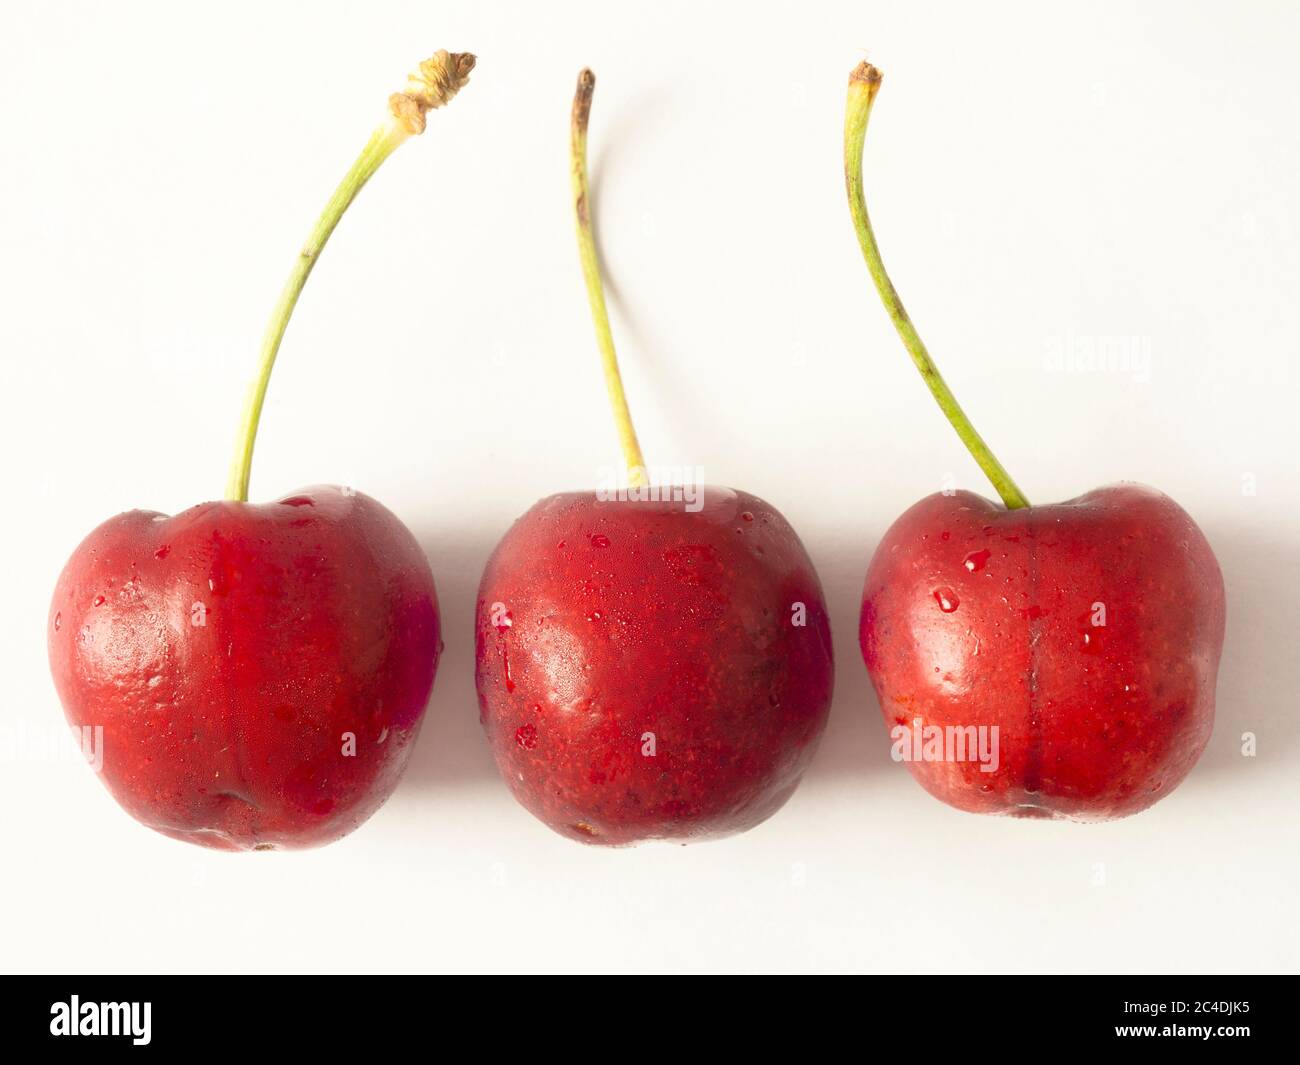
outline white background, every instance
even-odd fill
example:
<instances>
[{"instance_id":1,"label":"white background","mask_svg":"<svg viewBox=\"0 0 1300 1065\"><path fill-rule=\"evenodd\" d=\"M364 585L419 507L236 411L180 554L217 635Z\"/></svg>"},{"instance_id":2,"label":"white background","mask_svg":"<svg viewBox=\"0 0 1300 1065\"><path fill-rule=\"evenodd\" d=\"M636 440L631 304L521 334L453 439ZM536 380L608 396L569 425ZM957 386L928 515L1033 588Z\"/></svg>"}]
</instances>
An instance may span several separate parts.
<instances>
[{"instance_id":1,"label":"white background","mask_svg":"<svg viewBox=\"0 0 1300 1065\"><path fill-rule=\"evenodd\" d=\"M1289 3L701 4L657 3L12 4L0 15L0 436L6 479L0 718L0 968L23 970L1296 970L1300 843L1297 702L1296 294L1300 271L1295 59L1300 17ZM414 63L441 46L479 54L474 80L366 189L330 244L293 320L269 394L252 482L255 501L323 480L357 485L397 511L427 548L439 587L447 645L422 736L401 788L374 820L336 846L301 854L218 855L163 839L130 822L86 768L30 749L63 727L44 658L46 608L60 566L99 521L134 506L174 511L221 494L236 422L266 313L315 214ZM591 138L596 219L628 390L650 463L702 465L709 479L768 497L799 529L826 585L838 658L837 698L820 755L789 806L747 836L691 848L588 849L553 835L515 804L496 774L476 718L471 616L482 563L510 522L543 494L590 486L617 455L570 231L567 143L571 88L582 64L598 72ZM888 523L945 478L990 494L906 359L871 287L848 222L839 159L845 76L865 53L886 72L867 143L868 197L892 276L960 399L1033 500L1056 501L1122 478L1158 485L1194 514L1220 558L1229 595L1216 731L1201 764L1177 792L1141 816L1100 827L981 818L939 805L894 764L855 641L862 576ZM1150 366L1066 373L1049 357L1100 342L1150 356ZM1258 757L1240 756L1244 731L1258 735Z\"/></svg>"}]
</instances>

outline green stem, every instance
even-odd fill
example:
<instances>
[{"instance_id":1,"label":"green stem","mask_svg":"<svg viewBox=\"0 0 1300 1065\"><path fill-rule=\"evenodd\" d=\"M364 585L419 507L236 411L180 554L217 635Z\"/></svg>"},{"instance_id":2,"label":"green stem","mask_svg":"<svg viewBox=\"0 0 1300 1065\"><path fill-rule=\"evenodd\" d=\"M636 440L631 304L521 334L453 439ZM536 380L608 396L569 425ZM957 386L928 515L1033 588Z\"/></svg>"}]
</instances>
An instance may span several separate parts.
<instances>
[{"instance_id":1,"label":"green stem","mask_svg":"<svg viewBox=\"0 0 1300 1065\"><path fill-rule=\"evenodd\" d=\"M361 189L387 159L405 140L424 131L426 111L444 105L463 87L475 63L474 55L439 52L421 64L418 73L411 76L406 90L389 98L389 116L375 131L326 204L294 264L264 333L258 366L237 435L236 448L227 483L225 499L246 502L256 436L272 369L287 326L300 294L332 232Z\"/></svg>"},{"instance_id":2,"label":"green stem","mask_svg":"<svg viewBox=\"0 0 1300 1065\"><path fill-rule=\"evenodd\" d=\"M300 294L322 250L345 211L363 186L401 142L395 135L395 127L382 127L376 131L330 199L298 256L274 309L263 338L257 373L252 385L237 437L237 445L226 488L226 499L247 501L252 460L257 431L270 377L281 342Z\"/></svg>"},{"instance_id":3,"label":"green stem","mask_svg":"<svg viewBox=\"0 0 1300 1065\"><path fill-rule=\"evenodd\" d=\"M648 485L646 469L622 383L604 296L591 221L586 161L587 129L595 81L594 74L585 68L579 76L572 109L571 134L572 184L579 252L608 393L631 487L639 487Z\"/></svg>"},{"instance_id":4,"label":"green stem","mask_svg":"<svg viewBox=\"0 0 1300 1065\"><path fill-rule=\"evenodd\" d=\"M871 108L881 82L880 71L864 61L850 75L844 133L844 171L853 224L873 282L903 343L945 416L1010 510L1030 506L1027 499L975 429L944 380L912 323L884 267L871 225L863 192L862 163L864 141Z\"/></svg>"}]
</instances>

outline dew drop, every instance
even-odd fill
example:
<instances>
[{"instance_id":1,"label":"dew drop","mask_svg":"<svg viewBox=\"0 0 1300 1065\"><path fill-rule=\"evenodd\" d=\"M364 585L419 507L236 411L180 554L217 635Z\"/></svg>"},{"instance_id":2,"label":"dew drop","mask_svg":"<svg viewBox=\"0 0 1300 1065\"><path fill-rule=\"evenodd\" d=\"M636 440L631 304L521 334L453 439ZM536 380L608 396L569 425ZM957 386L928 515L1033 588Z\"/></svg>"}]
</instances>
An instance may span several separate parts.
<instances>
[{"instance_id":1,"label":"dew drop","mask_svg":"<svg viewBox=\"0 0 1300 1065\"><path fill-rule=\"evenodd\" d=\"M103 605L106 601L105 596L101 595L97 595L93 600L93 606L98 607Z\"/></svg>"},{"instance_id":2,"label":"dew drop","mask_svg":"<svg viewBox=\"0 0 1300 1065\"><path fill-rule=\"evenodd\" d=\"M608 537L603 534L593 534L590 538L590 542L593 547L600 548L606 548L610 546L610 541Z\"/></svg>"},{"instance_id":3,"label":"dew drop","mask_svg":"<svg viewBox=\"0 0 1300 1065\"><path fill-rule=\"evenodd\" d=\"M56 612L53 623L53 627L56 632L60 630L61 626L61 612Z\"/></svg>"},{"instance_id":4,"label":"dew drop","mask_svg":"<svg viewBox=\"0 0 1300 1065\"><path fill-rule=\"evenodd\" d=\"M982 569L991 555L990 549L983 549L971 553L965 559L963 564L969 572L977 572Z\"/></svg>"},{"instance_id":5,"label":"dew drop","mask_svg":"<svg viewBox=\"0 0 1300 1065\"><path fill-rule=\"evenodd\" d=\"M501 654L503 666L503 673L507 691L511 693L514 692L516 686L511 671L508 653L508 650L503 643L501 650Z\"/></svg>"},{"instance_id":6,"label":"dew drop","mask_svg":"<svg viewBox=\"0 0 1300 1065\"><path fill-rule=\"evenodd\" d=\"M943 587L934 591L933 596L938 603L942 611L946 613L952 613L956 611L959 605L959 600L955 593L948 587Z\"/></svg>"}]
</instances>

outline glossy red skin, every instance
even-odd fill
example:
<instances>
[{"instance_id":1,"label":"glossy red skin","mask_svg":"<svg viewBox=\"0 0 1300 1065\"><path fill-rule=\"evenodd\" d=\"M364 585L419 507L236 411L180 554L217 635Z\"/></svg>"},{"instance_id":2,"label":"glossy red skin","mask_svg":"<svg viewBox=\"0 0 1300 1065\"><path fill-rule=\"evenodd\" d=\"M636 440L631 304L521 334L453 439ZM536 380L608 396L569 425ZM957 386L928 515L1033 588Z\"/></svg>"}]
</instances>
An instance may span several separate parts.
<instances>
[{"instance_id":1,"label":"glossy red skin","mask_svg":"<svg viewBox=\"0 0 1300 1065\"><path fill-rule=\"evenodd\" d=\"M927 496L902 515L888 531L867 570L859 642L888 726L909 725L919 716L928 725L999 725L1000 769L982 774L977 761L908 761L910 771L930 793L955 807L974 812L1096 821L1122 817L1144 810L1179 784L1202 754L1212 730L1217 671L1224 636L1225 602L1221 571L1206 539L1188 514L1167 496L1136 484L1101 488L1065 503L1009 511L971 492ZM1093 625L1097 602L1105 605L1105 626Z\"/></svg>"},{"instance_id":2,"label":"glossy red skin","mask_svg":"<svg viewBox=\"0 0 1300 1065\"><path fill-rule=\"evenodd\" d=\"M135 819L165 835L210 847L235 850L309 847L338 839L365 821L393 791L413 745L432 686L441 645L433 575L418 543L394 515L366 495L319 485L269 504L208 502L171 517L136 509L104 522L77 548L58 581L49 616L49 655L54 681L71 725L103 725L103 780L116 799ZM355 755L345 756L345 732L355 735Z\"/></svg>"},{"instance_id":3,"label":"glossy red skin","mask_svg":"<svg viewBox=\"0 0 1300 1065\"><path fill-rule=\"evenodd\" d=\"M703 509L689 513L681 502L599 501L593 492L557 494L539 502L516 522L495 550L481 581L476 621L477 683L482 720L500 769L521 804L556 831L587 844L624 845L654 838L686 842L742 832L771 816L793 792L824 730L833 688L832 645L820 583L802 544L780 513L754 495L713 487L705 490ZM643 734L654 733L655 756L643 754ZM806 605L805 625L794 625L794 603Z\"/></svg>"}]
</instances>

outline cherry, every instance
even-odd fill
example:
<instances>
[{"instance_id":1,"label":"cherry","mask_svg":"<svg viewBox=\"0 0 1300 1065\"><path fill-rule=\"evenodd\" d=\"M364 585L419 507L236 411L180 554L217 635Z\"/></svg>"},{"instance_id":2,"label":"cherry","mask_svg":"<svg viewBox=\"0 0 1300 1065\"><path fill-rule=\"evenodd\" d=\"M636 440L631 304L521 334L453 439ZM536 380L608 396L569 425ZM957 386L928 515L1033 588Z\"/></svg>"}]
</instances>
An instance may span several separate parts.
<instances>
[{"instance_id":1,"label":"cherry","mask_svg":"<svg viewBox=\"0 0 1300 1065\"><path fill-rule=\"evenodd\" d=\"M59 578L49 614L49 658L56 687L71 725L103 728L101 778L126 812L167 836L219 849L256 850L309 846L334 841L366 820L394 790L412 748L431 690L441 647L438 608L430 566L415 539L394 515L368 496L333 486L302 489L269 504L247 503L253 446L269 376L293 307L333 229L363 185L399 145L424 129L426 112L447 103L468 79L475 57L441 51L421 64L331 198L297 259L272 317L238 441L225 500L201 504L173 517L137 509L105 521L78 546Z\"/></svg>"},{"instance_id":2,"label":"cherry","mask_svg":"<svg viewBox=\"0 0 1300 1065\"><path fill-rule=\"evenodd\" d=\"M541 500L517 521L495 549L481 581L476 616L477 685L482 721L502 774L523 806L557 832L586 843L617 845L656 839L691 841L742 832L766 819L788 799L813 755L828 715L833 679L831 642L820 582L799 538L777 510L754 495L724 488L650 485L622 387L596 259L586 172L586 136L595 76L581 72L572 117L573 181L579 248L610 398L628 471L626 490L561 493Z\"/></svg>"},{"instance_id":3,"label":"cherry","mask_svg":"<svg viewBox=\"0 0 1300 1065\"><path fill-rule=\"evenodd\" d=\"M1208 742L1213 723L1216 677L1224 637L1225 601L1222 577L1211 547L1191 517L1169 498L1152 489L1127 484L1101 488L1064 503L1032 506L972 426L931 359L884 268L867 212L862 185L862 154L868 118L882 79L878 70L864 62L850 76L845 131L845 173L851 214L868 268L890 318L941 409L997 490L1003 506L966 491L931 494L903 514L886 533L868 568L860 620L860 647L899 757L931 794L965 811L1098 821L1139 812L1170 792L1190 771Z\"/></svg>"}]
</instances>

